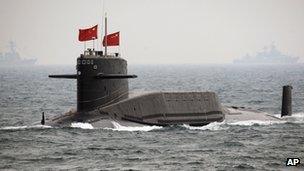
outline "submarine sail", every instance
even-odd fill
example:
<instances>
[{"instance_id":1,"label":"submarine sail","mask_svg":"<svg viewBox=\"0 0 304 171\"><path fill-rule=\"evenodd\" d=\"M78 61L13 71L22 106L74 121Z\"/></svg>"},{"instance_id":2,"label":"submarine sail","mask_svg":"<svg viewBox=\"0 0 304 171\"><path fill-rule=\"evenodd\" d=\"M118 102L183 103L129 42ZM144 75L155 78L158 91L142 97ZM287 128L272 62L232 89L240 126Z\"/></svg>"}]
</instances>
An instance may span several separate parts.
<instances>
[{"instance_id":1,"label":"submarine sail","mask_svg":"<svg viewBox=\"0 0 304 171\"><path fill-rule=\"evenodd\" d=\"M129 88L128 87L128 81L125 79L132 78L136 78L136 75L127 75L127 61L121 58L109 55L107 56L101 56L102 53L100 51L96 51L88 50L77 59L77 74L53 75L49 75L49 77L54 78L68 78L77 79L77 111L81 113L93 110L99 107L105 106L126 98L128 97Z\"/></svg>"}]
</instances>

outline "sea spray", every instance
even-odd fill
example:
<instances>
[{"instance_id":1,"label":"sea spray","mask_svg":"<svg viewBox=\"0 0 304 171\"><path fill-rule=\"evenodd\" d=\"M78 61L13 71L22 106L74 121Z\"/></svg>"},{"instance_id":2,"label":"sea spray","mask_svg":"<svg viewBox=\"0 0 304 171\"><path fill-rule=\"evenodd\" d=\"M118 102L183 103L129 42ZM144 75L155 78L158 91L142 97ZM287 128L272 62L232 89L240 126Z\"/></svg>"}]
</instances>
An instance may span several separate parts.
<instances>
[{"instance_id":1,"label":"sea spray","mask_svg":"<svg viewBox=\"0 0 304 171\"><path fill-rule=\"evenodd\" d=\"M222 126L226 123L224 122L213 122L209 124L204 126L192 126L185 124L183 124L183 128L184 127L191 130L210 130L214 131L228 129L226 126L226 128Z\"/></svg>"},{"instance_id":2,"label":"sea spray","mask_svg":"<svg viewBox=\"0 0 304 171\"><path fill-rule=\"evenodd\" d=\"M71 127L74 128L89 129L94 129L94 127L89 123L85 123L77 122L75 123L71 123Z\"/></svg>"},{"instance_id":3,"label":"sea spray","mask_svg":"<svg viewBox=\"0 0 304 171\"><path fill-rule=\"evenodd\" d=\"M0 130L18 130L33 129L41 129L52 128L51 126L43 125L33 125L29 126L11 126L1 127Z\"/></svg>"},{"instance_id":4,"label":"sea spray","mask_svg":"<svg viewBox=\"0 0 304 171\"><path fill-rule=\"evenodd\" d=\"M288 122L295 123L304 123L304 113L302 112L298 113L295 113L290 116L287 116L281 117L281 114L275 114L274 116Z\"/></svg>"},{"instance_id":5,"label":"sea spray","mask_svg":"<svg viewBox=\"0 0 304 171\"><path fill-rule=\"evenodd\" d=\"M266 125L281 124L286 123L286 121L269 121L253 120L248 120L244 121L238 121L230 123L226 123L229 125L234 125L245 126L260 125Z\"/></svg>"},{"instance_id":6,"label":"sea spray","mask_svg":"<svg viewBox=\"0 0 304 171\"><path fill-rule=\"evenodd\" d=\"M154 130L158 129L162 129L164 127L158 126L144 126L146 125L140 126L125 126L121 125L117 122L113 121L110 122L113 124L114 128L104 128L107 129L117 131L145 131L145 132Z\"/></svg>"}]
</instances>

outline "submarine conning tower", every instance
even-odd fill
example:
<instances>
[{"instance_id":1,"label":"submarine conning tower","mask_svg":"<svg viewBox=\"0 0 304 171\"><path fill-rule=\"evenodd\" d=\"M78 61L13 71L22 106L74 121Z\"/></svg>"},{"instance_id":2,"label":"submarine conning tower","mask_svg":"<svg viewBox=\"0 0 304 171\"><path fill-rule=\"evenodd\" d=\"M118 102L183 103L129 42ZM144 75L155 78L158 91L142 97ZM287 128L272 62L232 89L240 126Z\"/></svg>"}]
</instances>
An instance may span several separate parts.
<instances>
[{"instance_id":1,"label":"submarine conning tower","mask_svg":"<svg viewBox=\"0 0 304 171\"><path fill-rule=\"evenodd\" d=\"M129 88L128 87L128 82L127 78L136 78L136 75L127 75L127 61L121 58L118 53L106 55L103 55L103 51L96 51L89 49L82 54L77 59L77 66L76 64L77 73L70 75L49 75L49 77L56 78L71 78L77 79L77 111L81 113L94 110L98 107L106 106L126 98L128 97Z\"/></svg>"}]
</instances>

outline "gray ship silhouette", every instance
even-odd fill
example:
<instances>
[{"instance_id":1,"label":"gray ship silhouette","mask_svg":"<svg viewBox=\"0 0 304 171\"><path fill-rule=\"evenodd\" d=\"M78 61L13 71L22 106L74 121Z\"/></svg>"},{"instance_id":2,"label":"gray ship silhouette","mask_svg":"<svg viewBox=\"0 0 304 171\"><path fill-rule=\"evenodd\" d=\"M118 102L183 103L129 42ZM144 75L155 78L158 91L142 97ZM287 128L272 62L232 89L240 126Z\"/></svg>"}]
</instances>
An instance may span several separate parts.
<instances>
[{"instance_id":1,"label":"gray ship silhouette","mask_svg":"<svg viewBox=\"0 0 304 171\"><path fill-rule=\"evenodd\" d=\"M236 59L232 62L235 64L294 64L298 62L299 58L300 57L295 57L286 55L281 52L275 47L274 43L271 43L273 44L269 46L265 46L261 52L259 52L255 55L250 56L252 55L247 54L239 59Z\"/></svg>"},{"instance_id":2,"label":"gray ship silhouette","mask_svg":"<svg viewBox=\"0 0 304 171\"><path fill-rule=\"evenodd\" d=\"M23 59L21 58L19 53L16 50L16 44L14 42L10 41L9 43L9 47L10 51L4 53L0 53L0 66L5 67L23 66L30 66L35 64L37 60L38 59Z\"/></svg>"}]
</instances>

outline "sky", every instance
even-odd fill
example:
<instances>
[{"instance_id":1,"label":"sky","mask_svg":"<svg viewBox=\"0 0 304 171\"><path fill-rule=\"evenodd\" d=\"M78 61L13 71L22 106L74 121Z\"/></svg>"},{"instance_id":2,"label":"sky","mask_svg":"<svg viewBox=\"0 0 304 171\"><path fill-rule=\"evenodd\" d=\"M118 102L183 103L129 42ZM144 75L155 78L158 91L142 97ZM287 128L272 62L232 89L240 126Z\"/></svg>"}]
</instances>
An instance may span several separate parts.
<instances>
[{"instance_id":1,"label":"sky","mask_svg":"<svg viewBox=\"0 0 304 171\"><path fill-rule=\"evenodd\" d=\"M274 43L279 50L288 55L300 57L300 62L304 62L304 0L299 0L0 0L0 20L1 24L0 39L0 53L8 50L7 43L12 40L17 44L17 48L23 58L38 58L38 64L45 65L75 65L76 59L84 49L84 43L78 41L78 29L91 27L99 23L99 40L95 41L95 49L101 49L101 37L104 24L102 19L106 11L108 19L108 33L120 31L121 39L121 47L110 48L111 52L120 52L123 58L127 59L129 64L188 64L231 63L234 59L239 58L248 53L253 55L262 50L264 46ZM93 48L93 41L88 41L85 46Z\"/></svg>"}]
</instances>

